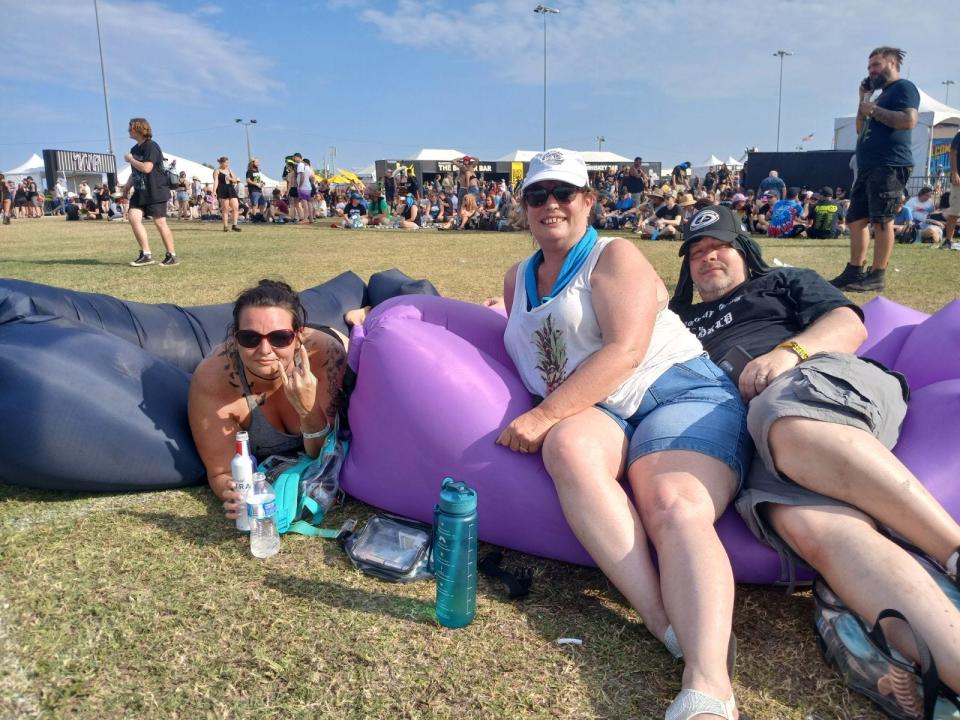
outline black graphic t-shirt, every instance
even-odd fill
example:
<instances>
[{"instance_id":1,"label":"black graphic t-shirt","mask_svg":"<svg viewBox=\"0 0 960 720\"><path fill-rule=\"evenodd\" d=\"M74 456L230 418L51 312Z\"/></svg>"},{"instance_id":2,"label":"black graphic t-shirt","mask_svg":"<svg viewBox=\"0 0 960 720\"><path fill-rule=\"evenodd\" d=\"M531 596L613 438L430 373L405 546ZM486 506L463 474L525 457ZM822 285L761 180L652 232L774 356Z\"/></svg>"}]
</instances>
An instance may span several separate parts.
<instances>
[{"instance_id":1,"label":"black graphic t-shirt","mask_svg":"<svg viewBox=\"0 0 960 720\"><path fill-rule=\"evenodd\" d=\"M134 159L141 162L153 162L153 169L148 175L132 168L133 186L134 192L130 202L135 206L143 206L167 201L170 196L170 190L167 186L163 168L163 157L162 152L158 144L152 140L145 140L140 144L133 146L130 151Z\"/></svg>"},{"instance_id":2,"label":"black graphic t-shirt","mask_svg":"<svg viewBox=\"0 0 960 720\"><path fill-rule=\"evenodd\" d=\"M347 217L351 219L367 215L367 209L361 204L354 205L351 203L344 208L344 212Z\"/></svg>"},{"instance_id":3,"label":"black graphic t-shirt","mask_svg":"<svg viewBox=\"0 0 960 720\"><path fill-rule=\"evenodd\" d=\"M673 220L681 215L681 207L675 203L673 207L668 207L665 205L661 205L655 212L656 217L660 219Z\"/></svg>"},{"instance_id":4,"label":"black graphic t-shirt","mask_svg":"<svg viewBox=\"0 0 960 720\"><path fill-rule=\"evenodd\" d=\"M812 209L813 224L811 229L825 236L831 236L836 235L839 211L839 207L836 201L831 198L826 198L818 202Z\"/></svg>"},{"instance_id":5,"label":"black graphic t-shirt","mask_svg":"<svg viewBox=\"0 0 960 720\"><path fill-rule=\"evenodd\" d=\"M754 358L768 352L777 345L793 337L814 323L821 315L840 307L849 307L862 318L862 310L813 270L798 268L777 268L769 273L749 281L721 300L694 304L681 314L682 320L699 339L712 359L719 361L733 347L739 345Z\"/></svg>"},{"instance_id":6,"label":"black graphic t-shirt","mask_svg":"<svg viewBox=\"0 0 960 720\"><path fill-rule=\"evenodd\" d=\"M859 173L878 167L902 167L914 165L911 146L912 131L908 129L895 129L875 119L866 118L856 146L857 167ZM888 84L876 100L876 105L881 108L894 111L902 111L910 108L917 110L919 106L919 91L913 83L904 78Z\"/></svg>"}]
</instances>

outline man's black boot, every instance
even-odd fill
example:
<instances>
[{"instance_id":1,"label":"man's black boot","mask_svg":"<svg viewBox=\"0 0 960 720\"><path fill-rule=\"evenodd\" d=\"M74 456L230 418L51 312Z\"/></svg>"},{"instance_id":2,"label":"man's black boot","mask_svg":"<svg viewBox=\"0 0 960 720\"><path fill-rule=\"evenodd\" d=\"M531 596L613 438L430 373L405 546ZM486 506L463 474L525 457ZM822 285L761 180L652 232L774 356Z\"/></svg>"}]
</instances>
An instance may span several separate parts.
<instances>
[{"instance_id":1,"label":"man's black boot","mask_svg":"<svg viewBox=\"0 0 960 720\"><path fill-rule=\"evenodd\" d=\"M829 281L833 286L839 289L844 289L852 283L859 282L864 278L865 274L860 266L853 265L848 263L843 271L836 277Z\"/></svg>"}]
</instances>

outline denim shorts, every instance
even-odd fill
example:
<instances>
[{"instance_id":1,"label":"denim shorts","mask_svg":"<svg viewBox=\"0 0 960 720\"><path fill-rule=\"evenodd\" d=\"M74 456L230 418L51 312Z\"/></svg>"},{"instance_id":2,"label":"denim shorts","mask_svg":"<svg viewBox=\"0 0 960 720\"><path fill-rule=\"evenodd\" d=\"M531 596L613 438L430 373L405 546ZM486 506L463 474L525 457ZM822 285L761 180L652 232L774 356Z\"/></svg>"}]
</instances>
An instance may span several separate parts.
<instances>
[{"instance_id":1,"label":"denim shorts","mask_svg":"<svg viewBox=\"0 0 960 720\"><path fill-rule=\"evenodd\" d=\"M660 376L646 392L637 411L626 420L598 405L597 408L609 415L630 438L626 467L644 455L669 450L685 450L697 452L718 459L733 469L737 477L737 491L741 487L753 455L753 445L747 430L747 409L736 386L707 356L700 356L684 362L675 364Z\"/></svg>"}]
</instances>

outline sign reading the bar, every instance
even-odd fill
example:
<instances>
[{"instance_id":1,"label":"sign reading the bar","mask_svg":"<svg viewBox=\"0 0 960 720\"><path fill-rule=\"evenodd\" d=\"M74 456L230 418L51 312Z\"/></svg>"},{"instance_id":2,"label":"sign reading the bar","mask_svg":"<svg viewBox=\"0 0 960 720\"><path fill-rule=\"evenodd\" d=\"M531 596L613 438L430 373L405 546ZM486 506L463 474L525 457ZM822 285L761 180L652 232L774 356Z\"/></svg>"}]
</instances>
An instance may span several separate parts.
<instances>
[{"instance_id":1,"label":"sign reading the bar","mask_svg":"<svg viewBox=\"0 0 960 720\"><path fill-rule=\"evenodd\" d=\"M437 161L437 172L453 172L458 168L451 162ZM489 173L494 171L492 164L488 163L479 163L476 167L477 172Z\"/></svg>"}]
</instances>

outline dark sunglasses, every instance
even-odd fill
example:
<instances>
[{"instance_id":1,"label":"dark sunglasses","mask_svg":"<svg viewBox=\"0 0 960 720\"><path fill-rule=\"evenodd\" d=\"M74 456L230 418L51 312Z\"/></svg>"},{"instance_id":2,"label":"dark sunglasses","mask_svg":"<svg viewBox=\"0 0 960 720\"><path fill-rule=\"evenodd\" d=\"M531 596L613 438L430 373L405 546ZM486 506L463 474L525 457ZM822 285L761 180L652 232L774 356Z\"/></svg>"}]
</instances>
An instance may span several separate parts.
<instances>
[{"instance_id":1,"label":"dark sunglasses","mask_svg":"<svg viewBox=\"0 0 960 720\"><path fill-rule=\"evenodd\" d=\"M296 332L292 330L280 330L272 331L264 335L252 330L237 330L235 333L235 338L238 344L242 347L250 349L257 348L265 338L271 346L275 348L284 348L289 346L294 340L296 336Z\"/></svg>"},{"instance_id":2,"label":"dark sunglasses","mask_svg":"<svg viewBox=\"0 0 960 720\"><path fill-rule=\"evenodd\" d=\"M550 189L542 186L536 186L523 190L523 196L524 202L531 207L540 207L545 205L550 195L554 197L558 203L565 204L569 204L577 193L582 192L583 188L579 188L569 185L558 185Z\"/></svg>"}]
</instances>

